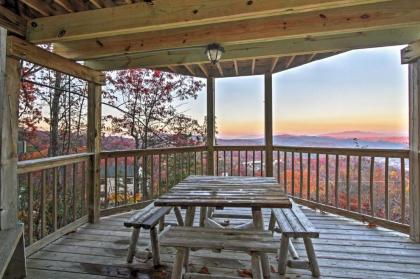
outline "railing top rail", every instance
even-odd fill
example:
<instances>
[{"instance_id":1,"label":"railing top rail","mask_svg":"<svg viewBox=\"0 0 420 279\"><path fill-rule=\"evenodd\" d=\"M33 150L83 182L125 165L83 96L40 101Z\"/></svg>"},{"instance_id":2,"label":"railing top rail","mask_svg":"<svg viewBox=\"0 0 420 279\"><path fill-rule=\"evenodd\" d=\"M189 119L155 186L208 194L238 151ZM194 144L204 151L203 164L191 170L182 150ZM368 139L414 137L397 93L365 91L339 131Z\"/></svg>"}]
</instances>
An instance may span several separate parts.
<instances>
[{"instance_id":1,"label":"railing top rail","mask_svg":"<svg viewBox=\"0 0 420 279\"><path fill-rule=\"evenodd\" d=\"M170 154L174 153L197 152L205 151L207 146L201 145L199 146L177 147L162 148L140 149L124 150L102 151L101 153L101 157L104 158L122 157L140 155L140 156L145 155L149 155Z\"/></svg>"},{"instance_id":2,"label":"railing top rail","mask_svg":"<svg viewBox=\"0 0 420 279\"><path fill-rule=\"evenodd\" d=\"M265 145L215 145L214 148L215 151L261 151L265 150Z\"/></svg>"},{"instance_id":3,"label":"railing top rail","mask_svg":"<svg viewBox=\"0 0 420 279\"><path fill-rule=\"evenodd\" d=\"M409 158L409 149L376 149L354 148L341 148L333 147L335 148L327 147L311 147L289 146L277 146L279 145L273 147L273 150L278 151L284 151L288 152L322 154L358 156L384 157L395 158Z\"/></svg>"},{"instance_id":4,"label":"railing top rail","mask_svg":"<svg viewBox=\"0 0 420 279\"><path fill-rule=\"evenodd\" d=\"M20 161L17 164L18 170L18 174L22 174L31 172L40 171L46 169L63 166L71 164L85 161L91 157L92 153L77 153L79 154L74 154L45 158L41 158L37 159Z\"/></svg>"}]
</instances>

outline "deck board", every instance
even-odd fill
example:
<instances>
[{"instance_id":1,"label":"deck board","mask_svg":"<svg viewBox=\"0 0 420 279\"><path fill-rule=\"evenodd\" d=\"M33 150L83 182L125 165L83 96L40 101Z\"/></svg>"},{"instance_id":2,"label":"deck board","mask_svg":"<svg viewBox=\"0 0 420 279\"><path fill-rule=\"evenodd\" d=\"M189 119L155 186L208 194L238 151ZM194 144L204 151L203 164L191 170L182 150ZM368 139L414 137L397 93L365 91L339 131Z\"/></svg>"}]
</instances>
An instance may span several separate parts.
<instances>
[{"instance_id":1,"label":"deck board","mask_svg":"<svg viewBox=\"0 0 420 279\"><path fill-rule=\"evenodd\" d=\"M30 256L27 262L28 266L28 278L93 278L169 278L170 272L170 267L175 255L175 250L171 248L161 247L161 257L164 267L157 271L152 269L152 260L147 258L147 252L143 251L149 246L149 236L147 231L142 231L139 241L140 258L136 258L134 264L126 264L125 260L131 229L125 228L122 223L134 213L127 213L103 218L99 224L86 224L73 233L67 235L57 240ZM370 228L365 224L339 216L317 212L304 207L303 212L321 232L320 238L313 240L318 257L322 278L420 278L420 244L412 243L406 235L378 227ZM207 267L210 273L234 276L238 276L238 270L250 268L250 258L247 254L231 252L214 253L203 250L191 252L191 270L199 271L203 266ZM288 269L287 278L311 278L309 271L293 269ZM252 213L248 209L226 208L223 213L246 215ZM305 259L304 242L298 239L293 241L299 254ZM277 263L274 253L270 258L272 269L277 270ZM175 217L172 212L165 220L170 223L176 223ZM238 219L230 219L230 225L234 225L248 220ZM268 224L269 211L265 209L263 213L266 225ZM271 278L280 278L274 271ZM279 238L278 233L274 236Z\"/></svg>"}]
</instances>

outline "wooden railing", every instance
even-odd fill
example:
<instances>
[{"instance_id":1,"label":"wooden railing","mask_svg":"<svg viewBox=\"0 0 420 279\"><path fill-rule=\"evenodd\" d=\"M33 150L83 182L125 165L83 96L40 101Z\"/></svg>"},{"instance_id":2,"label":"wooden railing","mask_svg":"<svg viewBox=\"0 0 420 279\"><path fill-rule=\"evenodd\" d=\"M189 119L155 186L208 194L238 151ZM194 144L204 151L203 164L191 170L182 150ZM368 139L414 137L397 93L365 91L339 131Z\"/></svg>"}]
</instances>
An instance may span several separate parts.
<instances>
[{"instance_id":1,"label":"wooden railing","mask_svg":"<svg viewBox=\"0 0 420 279\"><path fill-rule=\"evenodd\" d=\"M86 170L90 163L91 157L90 153L78 154L22 161L18 162L19 196L19 218L25 225L26 244L28 245L27 252L29 254L46 244L71 231L82 224L87 221L87 183Z\"/></svg>"},{"instance_id":2,"label":"wooden railing","mask_svg":"<svg viewBox=\"0 0 420 279\"><path fill-rule=\"evenodd\" d=\"M274 174L283 189L298 202L314 208L350 217L407 233L409 228L408 177L408 150L325 148L273 146L273 166ZM19 218L25 225L28 255L64 234L69 232L87 221L87 196L88 170L94 156L90 153L78 154L18 162L19 188ZM101 152L100 168L101 166L100 204L102 216L140 207L151 199L160 195L190 174L207 175L207 148L203 146ZM216 175L266 176L265 154L266 146L214 146L214 167Z\"/></svg>"},{"instance_id":3,"label":"wooden railing","mask_svg":"<svg viewBox=\"0 0 420 279\"><path fill-rule=\"evenodd\" d=\"M193 147L181 147L157 149L144 149L121 151L105 151L101 153L101 206L102 210L113 209L109 212L116 213L115 208L127 209L127 205L134 205L142 201L146 201L152 198L156 197L165 192L188 175L194 174L198 174L202 175L206 174L207 165L207 154L205 146L195 146Z\"/></svg>"},{"instance_id":4,"label":"wooden railing","mask_svg":"<svg viewBox=\"0 0 420 279\"><path fill-rule=\"evenodd\" d=\"M369 222L407 233L409 229L408 174L409 154L408 150L373 149L338 148L292 147L288 146L273 146L273 166L274 174L285 191L297 201L311 207ZM260 176L265 175L265 146L215 146L216 174L221 175Z\"/></svg>"},{"instance_id":5,"label":"wooden railing","mask_svg":"<svg viewBox=\"0 0 420 279\"><path fill-rule=\"evenodd\" d=\"M265 176L265 165L264 161L265 155L265 146L225 146L215 145L215 175L230 176L236 175L239 176Z\"/></svg>"}]
</instances>

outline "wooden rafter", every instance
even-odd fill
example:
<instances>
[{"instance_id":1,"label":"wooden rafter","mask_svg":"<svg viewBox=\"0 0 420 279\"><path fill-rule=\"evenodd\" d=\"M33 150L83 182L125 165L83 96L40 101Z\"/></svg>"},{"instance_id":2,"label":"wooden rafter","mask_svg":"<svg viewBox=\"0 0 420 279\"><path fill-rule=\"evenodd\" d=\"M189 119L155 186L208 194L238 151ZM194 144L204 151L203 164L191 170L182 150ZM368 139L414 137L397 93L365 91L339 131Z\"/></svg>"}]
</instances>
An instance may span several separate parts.
<instances>
[{"instance_id":1,"label":"wooden rafter","mask_svg":"<svg viewBox=\"0 0 420 279\"><path fill-rule=\"evenodd\" d=\"M167 65L167 68L171 71L175 73L176 71L175 67L171 65Z\"/></svg>"},{"instance_id":2,"label":"wooden rafter","mask_svg":"<svg viewBox=\"0 0 420 279\"><path fill-rule=\"evenodd\" d=\"M19 35L24 36L26 35L26 29L27 21L23 18L14 13L7 9L2 6L0 6L0 26L2 26L8 30Z\"/></svg>"},{"instance_id":3,"label":"wooden rafter","mask_svg":"<svg viewBox=\"0 0 420 279\"><path fill-rule=\"evenodd\" d=\"M280 57L274 57L273 60L271 67L271 68L270 72L273 73L277 65L279 58Z\"/></svg>"},{"instance_id":4,"label":"wooden rafter","mask_svg":"<svg viewBox=\"0 0 420 279\"><path fill-rule=\"evenodd\" d=\"M308 42L322 36L339 36L343 37L348 34L353 34L357 32L369 32L409 27L420 23L420 1L412 2L405 0L396 0L380 4L370 5L325 11L325 15L317 13L309 13L302 15L297 14L280 17L274 17L235 22L215 24L195 27L134 34L101 38L98 45L98 39L79 40L72 42L62 42L57 44L56 51L66 57L73 59L91 59L122 54L173 49L182 49L204 47L210 43L216 41L222 43L226 47L236 45L292 39L304 39ZM30 36L38 33L33 30L38 28L28 27L34 31L28 31ZM61 29L59 35L67 36L66 29Z\"/></svg>"},{"instance_id":5,"label":"wooden rafter","mask_svg":"<svg viewBox=\"0 0 420 279\"><path fill-rule=\"evenodd\" d=\"M325 0L321 2L317 0L286 1L270 0L263 1L223 0L217 0L202 2L197 2L178 0L164 1L151 4L147 1L105 9L92 10L82 14L67 14L54 18L40 18L34 20L38 27L33 29L28 36L32 42L50 42L60 40L70 40L92 38L99 38L105 36L119 35L176 28L181 28L209 24L225 23L240 20L246 20L266 17L279 16L326 9L363 5L369 3L382 3L390 0ZM47 5L39 0L22 0L28 2L33 2L32 8L37 9ZM66 36L56 36L61 30L65 30ZM113 2L103 0L105 5Z\"/></svg>"},{"instance_id":6,"label":"wooden rafter","mask_svg":"<svg viewBox=\"0 0 420 279\"><path fill-rule=\"evenodd\" d=\"M192 68L191 65L184 65L185 69L186 68L189 73L191 73L191 75L195 76L195 73Z\"/></svg>"},{"instance_id":7,"label":"wooden rafter","mask_svg":"<svg viewBox=\"0 0 420 279\"><path fill-rule=\"evenodd\" d=\"M99 9L103 8L101 0L89 0L90 3L92 3L92 5Z\"/></svg>"},{"instance_id":8,"label":"wooden rafter","mask_svg":"<svg viewBox=\"0 0 420 279\"><path fill-rule=\"evenodd\" d=\"M314 53L310 55L307 60L308 63L312 61L314 61L312 60L316 57L317 53Z\"/></svg>"},{"instance_id":9,"label":"wooden rafter","mask_svg":"<svg viewBox=\"0 0 420 279\"><path fill-rule=\"evenodd\" d=\"M288 60L285 66L285 69L288 69L292 64L296 56L291 56Z\"/></svg>"},{"instance_id":10,"label":"wooden rafter","mask_svg":"<svg viewBox=\"0 0 420 279\"><path fill-rule=\"evenodd\" d=\"M409 45L403 49L401 51L401 63L403 64L407 64L416 62L420 57L420 40Z\"/></svg>"},{"instance_id":11,"label":"wooden rafter","mask_svg":"<svg viewBox=\"0 0 420 279\"><path fill-rule=\"evenodd\" d=\"M220 64L220 62L219 62L215 64L217 65L216 66L221 77L225 76L224 75L223 70Z\"/></svg>"},{"instance_id":12,"label":"wooden rafter","mask_svg":"<svg viewBox=\"0 0 420 279\"><path fill-rule=\"evenodd\" d=\"M72 5L69 1L70 0L54 0L55 4L56 3L65 9L66 11L71 13L74 12L74 9Z\"/></svg>"},{"instance_id":13,"label":"wooden rafter","mask_svg":"<svg viewBox=\"0 0 420 279\"><path fill-rule=\"evenodd\" d=\"M235 72L236 76L239 76L238 65L236 60L233 60Z\"/></svg>"},{"instance_id":14,"label":"wooden rafter","mask_svg":"<svg viewBox=\"0 0 420 279\"><path fill-rule=\"evenodd\" d=\"M255 71L255 64L256 62L254 57L252 60L251 70L251 74L254 75Z\"/></svg>"},{"instance_id":15,"label":"wooden rafter","mask_svg":"<svg viewBox=\"0 0 420 279\"><path fill-rule=\"evenodd\" d=\"M199 63L197 64L198 66L205 76L206 77L210 76L209 75L207 70L203 64Z\"/></svg>"},{"instance_id":16,"label":"wooden rafter","mask_svg":"<svg viewBox=\"0 0 420 279\"><path fill-rule=\"evenodd\" d=\"M31 8L35 10L45 17L52 15L51 10L47 4L39 0L19 0Z\"/></svg>"}]
</instances>

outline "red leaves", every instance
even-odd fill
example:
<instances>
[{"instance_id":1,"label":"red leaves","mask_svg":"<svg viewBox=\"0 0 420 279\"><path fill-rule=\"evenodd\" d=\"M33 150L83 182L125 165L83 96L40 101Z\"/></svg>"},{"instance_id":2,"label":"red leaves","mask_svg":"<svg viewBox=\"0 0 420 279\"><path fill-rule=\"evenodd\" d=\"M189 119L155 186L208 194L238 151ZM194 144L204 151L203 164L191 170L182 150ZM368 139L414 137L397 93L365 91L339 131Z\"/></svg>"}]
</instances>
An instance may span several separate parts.
<instances>
[{"instance_id":1,"label":"red leaves","mask_svg":"<svg viewBox=\"0 0 420 279\"><path fill-rule=\"evenodd\" d=\"M252 273L253 272L249 269L240 269L239 271L238 269L238 274L240 277L249 278L253 278Z\"/></svg>"},{"instance_id":2,"label":"red leaves","mask_svg":"<svg viewBox=\"0 0 420 279\"><path fill-rule=\"evenodd\" d=\"M198 272L198 273L203 274L210 274L210 273L207 267L205 266L203 266Z\"/></svg>"}]
</instances>

